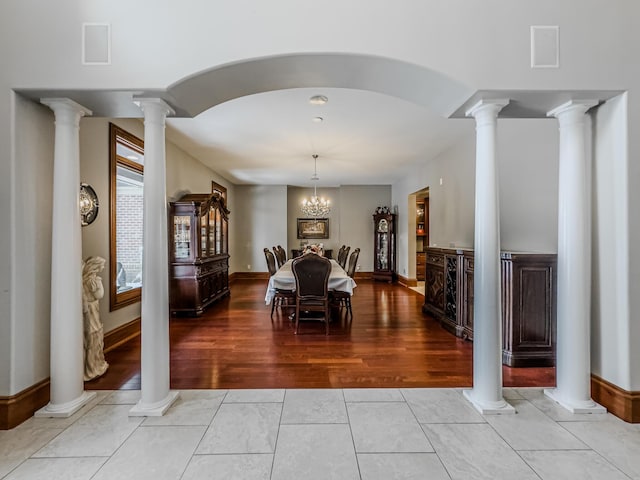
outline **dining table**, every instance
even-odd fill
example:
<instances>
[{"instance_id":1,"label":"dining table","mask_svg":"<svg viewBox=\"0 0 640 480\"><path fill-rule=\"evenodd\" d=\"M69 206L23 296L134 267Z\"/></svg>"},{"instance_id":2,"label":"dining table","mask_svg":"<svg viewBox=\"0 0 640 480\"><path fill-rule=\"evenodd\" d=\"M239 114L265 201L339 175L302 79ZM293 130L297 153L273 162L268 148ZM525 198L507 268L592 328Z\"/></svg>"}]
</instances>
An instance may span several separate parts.
<instances>
[{"instance_id":1,"label":"dining table","mask_svg":"<svg viewBox=\"0 0 640 480\"><path fill-rule=\"evenodd\" d=\"M295 278L292 271L291 266L293 259L290 259L277 270L275 274L270 277L265 297L265 303L270 304L276 292L276 289L288 290L295 291ZM338 264L336 260L330 259L331 265L331 270L328 282L328 286L329 290L333 290L346 292L352 295L354 289L357 285L353 278L349 277L344 269Z\"/></svg>"}]
</instances>

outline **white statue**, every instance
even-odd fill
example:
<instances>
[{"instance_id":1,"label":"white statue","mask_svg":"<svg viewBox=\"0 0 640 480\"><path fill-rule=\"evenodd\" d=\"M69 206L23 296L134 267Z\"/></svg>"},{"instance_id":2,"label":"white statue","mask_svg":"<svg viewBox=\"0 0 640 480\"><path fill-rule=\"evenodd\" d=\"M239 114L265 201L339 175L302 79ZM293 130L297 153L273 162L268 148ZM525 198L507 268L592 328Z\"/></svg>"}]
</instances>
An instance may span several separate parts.
<instances>
[{"instance_id":1,"label":"white statue","mask_svg":"<svg viewBox=\"0 0 640 480\"><path fill-rule=\"evenodd\" d=\"M99 301L104 295L104 290L101 278L98 274L104 269L105 259L98 257L89 257L83 263L82 279L83 283L83 307L84 329L84 380L87 381L99 377L106 372L108 365L104 358L104 351L103 325L100 320Z\"/></svg>"}]
</instances>

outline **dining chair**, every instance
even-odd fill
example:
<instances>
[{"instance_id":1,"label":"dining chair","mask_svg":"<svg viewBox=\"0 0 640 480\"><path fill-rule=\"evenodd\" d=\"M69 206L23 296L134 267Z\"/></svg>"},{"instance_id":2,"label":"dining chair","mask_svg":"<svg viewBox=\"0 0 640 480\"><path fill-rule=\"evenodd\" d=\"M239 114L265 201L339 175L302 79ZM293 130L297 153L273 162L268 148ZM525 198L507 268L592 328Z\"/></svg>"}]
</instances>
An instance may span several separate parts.
<instances>
[{"instance_id":1,"label":"dining chair","mask_svg":"<svg viewBox=\"0 0 640 480\"><path fill-rule=\"evenodd\" d=\"M346 270L346 265L349 254L350 248L350 246L346 246L343 250L342 258L338 258L338 262L342 268Z\"/></svg>"},{"instance_id":2,"label":"dining chair","mask_svg":"<svg viewBox=\"0 0 640 480\"><path fill-rule=\"evenodd\" d=\"M282 264L286 263L287 259L287 255L286 251L281 245L277 245L277 247L280 257Z\"/></svg>"},{"instance_id":3,"label":"dining chair","mask_svg":"<svg viewBox=\"0 0 640 480\"><path fill-rule=\"evenodd\" d=\"M300 318L324 321L325 325L325 335L329 335L329 328L330 316L328 282L331 271L331 261L323 256L310 254L295 258L291 264L296 286L295 295L295 335L299 330ZM311 313L322 314L315 316Z\"/></svg>"},{"instance_id":4,"label":"dining chair","mask_svg":"<svg viewBox=\"0 0 640 480\"><path fill-rule=\"evenodd\" d=\"M273 246L272 248L274 253L277 264L277 268L279 268L284 264L286 260L283 260L280 252L278 248L279 247Z\"/></svg>"},{"instance_id":5,"label":"dining chair","mask_svg":"<svg viewBox=\"0 0 640 480\"><path fill-rule=\"evenodd\" d=\"M277 289L271 303L271 318L273 318L273 314L276 307L285 308L295 308L295 296L294 291L282 289ZM268 248L264 248L265 257L270 275L271 277L277 272L276 264L276 260L274 255Z\"/></svg>"},{"instance_id":6,"label":"dining chair","mask_svg":"<svg viewBox=\"0 0 640 480\"><path fill-rule=\"evenodd\" d=\"M351 299L351 294L343 291L332 290L330 293L330 300L332 304L341 307L345 307L347 310L347 315L353 318ZM351 254L346 272L349 277L353 278L356 270L358 258L360 252L360 248L356 248Z\"/></svg>"},{"instance_id":7,"label":"dining chair","mask_svg":"<svg viewBox=\"0 0 640 480\"><path fill-rule=\"evenodd\" d=\"M344 251L346 247L345 245L342 245L339 249L337 254L336 261L340 264L343 257Z\"/></svg>"}]
</instances>

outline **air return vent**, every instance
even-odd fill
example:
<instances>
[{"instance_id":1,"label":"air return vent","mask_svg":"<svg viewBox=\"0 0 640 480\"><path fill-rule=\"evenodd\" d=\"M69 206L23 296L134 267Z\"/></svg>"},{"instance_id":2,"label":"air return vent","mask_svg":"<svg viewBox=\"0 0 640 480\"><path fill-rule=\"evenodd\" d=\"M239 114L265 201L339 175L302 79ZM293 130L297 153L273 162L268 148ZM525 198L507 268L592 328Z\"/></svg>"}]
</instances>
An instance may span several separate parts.
<instances>
[{"instance_id":1,"label":"air return vent","mask_svg":"<svg viewBox=\"0 0 640 480\"><path fill-rule=\"evenodd\" d=\"M107 65L111 63L111 51L110 24L100 23L83 23L82 28L82 63L85 65Z\"/></svg>"},{"instance_id":2,"label":"air return vent","mask_svg":"<svg viewBox=\"0 0 640 480\"><path fill-rule=\"evenodd\" d=\"M531 26L531 68L559 68L559 26Z\"/></svg>"}]
</instances>

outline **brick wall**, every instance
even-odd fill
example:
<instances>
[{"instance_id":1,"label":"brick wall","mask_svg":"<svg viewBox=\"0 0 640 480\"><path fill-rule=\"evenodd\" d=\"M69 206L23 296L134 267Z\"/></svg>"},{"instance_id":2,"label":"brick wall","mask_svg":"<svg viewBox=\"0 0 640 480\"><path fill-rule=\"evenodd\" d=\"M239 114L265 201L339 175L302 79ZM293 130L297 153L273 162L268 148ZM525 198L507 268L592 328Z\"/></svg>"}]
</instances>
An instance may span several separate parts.
<instances>
[{"instance_id":1,"label":"brick wall","mask_svg":"<svg viewBox=\"0 0 640 480\"><path fill-rule=\"evenodd\" d=\"M140 282L142 271L143 219L143 196L139 194L122 193L118 192L116 218L116 231L117 235L116 244L116 259L121 262L126 273L127 284Z\"/></svg>"}]
</instances>

